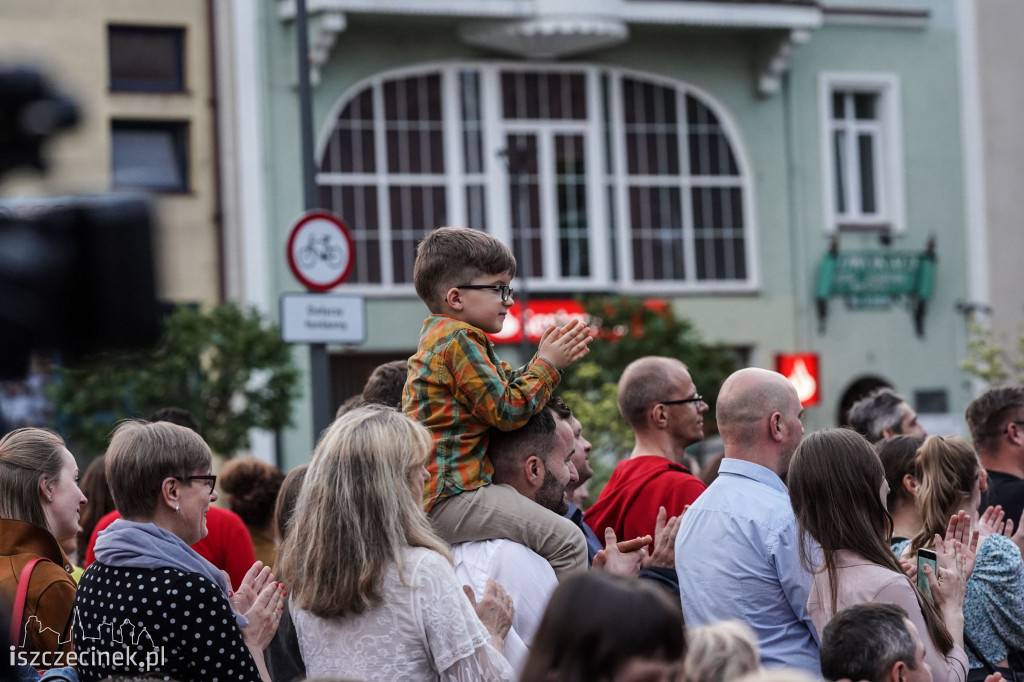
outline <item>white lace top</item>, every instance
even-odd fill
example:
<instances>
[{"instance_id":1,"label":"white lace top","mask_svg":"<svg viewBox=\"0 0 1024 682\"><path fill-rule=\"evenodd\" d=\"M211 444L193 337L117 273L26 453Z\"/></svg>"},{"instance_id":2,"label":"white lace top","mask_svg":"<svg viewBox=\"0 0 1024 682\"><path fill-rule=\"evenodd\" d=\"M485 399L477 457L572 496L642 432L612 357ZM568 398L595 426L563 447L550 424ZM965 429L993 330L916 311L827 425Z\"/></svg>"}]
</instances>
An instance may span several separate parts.
<instances>
[{"instance_id":1,"label":"white lace top","mask_svg":"<svg viewBox=\"0 0 1024 682\"><path fill-rule=\"evenodd\" d=\"M383 579L384 602L375 609L354 617L323 619L293 606L292 612L301 652L309 676L337 675L369 681L442 680L446 682L467 682L483 680L513 681L516 675L504 658L489 643L490 637L462 590L453 568L442 555L424 548L406 548L404 556L404 574L409 587L400 581L396 565L391 565Z\"/></svg>"}]
</instances>

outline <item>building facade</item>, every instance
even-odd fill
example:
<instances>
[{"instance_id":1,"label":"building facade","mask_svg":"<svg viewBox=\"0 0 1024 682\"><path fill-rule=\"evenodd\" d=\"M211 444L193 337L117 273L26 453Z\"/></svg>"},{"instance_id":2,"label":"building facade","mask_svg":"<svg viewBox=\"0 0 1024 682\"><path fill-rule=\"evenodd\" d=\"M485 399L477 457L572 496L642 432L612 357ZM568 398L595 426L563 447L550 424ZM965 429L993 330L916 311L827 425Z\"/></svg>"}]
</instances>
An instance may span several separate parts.
<instances>
[{"instance_id":1,"label":"building facade","mask_svg":"<svg viewBox=\"0 0 1024 682\"><path fill-rule=\"evenodd\" d=\"M12 0L0 6L0 65L35 67L79 104L82 119L76 128L57 137L47 148L50 170L43 178L28 172L6 179L0 194L7 197L88 194L122 191L153 193L157 222L154 245L159 297L176 302L213 302L222 298L221 233L217 164L215 83L210 32L211 8L207 0L186 0L170 3L147 0Z\"/></svg>"},{"instance_id":2,"label":"building facade","mask_svg":"<svg viewBox=\"0 0 1024 682\"><path fill-rule=\"evenodd\" d=\"M798 351L817 354L819 404L806 410L808 429L834 425L853 396L877 384L893 385L935 424L950 424L939 415L960 414L971 397L971 384L957 366L964 354L967 326L956 305L969 299L973 240L965 189L970 178L965 149L961 42L962 8L957 0L872 2L603 0L587 3L552 0L521 1L309 0L317 202L346 221L356 249L352 273L335 291L364 296L367 311L365 344L330 348L334 402L355 393L376 363L412 354L425 310L410 283L415 245L430 229L449 223L487 230L513 247L520 262L515 284L537 302L620 294L667 300L676 312L691 319L706 340L734 346L750 364L774 368L776 355ZM259 147L264 193L250 198L265 208L265 248L258 265L245 265L250 282L267 266L252 299L275 311L279 294L303 290L284 258L289 226L303 210L294 3L283 0L240 12L234 27L243 44L257 45L261 81L249 91L261 103L246 147ZM296 428L285 435L282 449L286 465L308 457L312 433L308 395L296 408ZM520 359L518 345L498 349L510 363Z\"/></svg>"}]
</instances>

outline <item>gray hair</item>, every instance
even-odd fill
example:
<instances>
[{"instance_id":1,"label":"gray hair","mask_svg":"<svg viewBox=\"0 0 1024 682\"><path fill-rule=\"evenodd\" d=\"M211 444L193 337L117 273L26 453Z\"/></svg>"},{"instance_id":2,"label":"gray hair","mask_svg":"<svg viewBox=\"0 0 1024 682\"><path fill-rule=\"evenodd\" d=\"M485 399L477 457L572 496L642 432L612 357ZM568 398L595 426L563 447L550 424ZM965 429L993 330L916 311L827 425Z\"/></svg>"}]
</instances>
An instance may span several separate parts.
<instances>
[{"instance_id":1,"label":"gray hair","mask_svg":"<svg viewBox=\"0 0 1024 682\"><path fill-rule=\"evenodd\" d=\"M106 454L106 476L115 505L122 517L128 520L145 518L152 514L158 503L163 481L169 477L183 479L196 470L209 468L212 458L211 451L203 439L195 432L186 427L167 422L149 422L134 420L124 422L115 430Z\"/></svg>"},{"instance_id":2,"label":"gray hair","mask_svg":"<svg viewBox=\"0 0 1024 682\"><path fill-rule=\"evenodd\" d=\"M842 610L827 624L822 633L820 652L821 672L826 679L848 679L881 682L886 679L893 665L898 662L904 662L911 670L915 670L916 643L906 624L907 612L899 606L889 603L864 603Z\"/></svg>"},{"instance_id":3,"label":"gray hair","mask_svg":"<svg viewBox=\"0 0 1024 682\"><path fill-rule=\"evenodd\" d=\"M883 431L887 429L897 433L902 433L900 426L903 416L898 406L906 402L905 398L890 388L879 388L853 404L848 415L850 426L867 438L871 443L875 443L883 439Z\"/></svg>"}]
</instances>

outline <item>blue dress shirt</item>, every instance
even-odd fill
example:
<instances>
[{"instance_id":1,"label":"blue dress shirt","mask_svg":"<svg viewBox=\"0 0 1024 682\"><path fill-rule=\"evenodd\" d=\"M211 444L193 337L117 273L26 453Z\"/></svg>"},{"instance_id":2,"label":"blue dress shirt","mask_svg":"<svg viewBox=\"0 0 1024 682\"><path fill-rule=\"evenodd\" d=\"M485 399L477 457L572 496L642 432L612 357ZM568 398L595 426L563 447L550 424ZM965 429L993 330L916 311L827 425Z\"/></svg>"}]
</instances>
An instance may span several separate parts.
<instances>
[{"instance_id":1,"label":"blue dress shirt","mask_svg":"<svg viewBox=\"0 0 1024 682\"><path fill-rule=\"evenodd\" d=\"M583 532L587 543L588 553L588 566L592 565L594 558L598 551L602 550L604 545L603 540L599 539L594 532L583 520L583 511L570 501L568 511L563 515L568 519L574 522Z\"/></svg>"},{"instance_id":2,"label":"blue dress shirt","mask_svg":"<svg viewBox=\"0 0 1024 682\"><path fill-rule=\"evenodd\" d=\"M776 474L763 466L742 460L727 458L722 461L718 477L684 514L676 542L676 565L685 620L688 626L700 626L728 619L742 619L756 632L760 643L762 664L767 667L790 666L820 676L818 635L807 611L807 602L813 576L802 566L799 554L799 531L786 486Z\"/></svg>"}]
</instances>

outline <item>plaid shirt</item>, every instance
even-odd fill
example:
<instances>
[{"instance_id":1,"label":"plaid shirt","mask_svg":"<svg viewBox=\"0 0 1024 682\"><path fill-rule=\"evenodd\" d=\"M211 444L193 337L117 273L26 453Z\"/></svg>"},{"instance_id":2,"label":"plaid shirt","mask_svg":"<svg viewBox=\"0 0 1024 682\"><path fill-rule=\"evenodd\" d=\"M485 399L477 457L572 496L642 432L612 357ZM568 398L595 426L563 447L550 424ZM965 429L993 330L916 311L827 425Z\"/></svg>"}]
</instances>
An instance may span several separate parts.
<instances>
[{"instance_id":1,"label":"plaid shirt","mask_svg":"<svg viewBox=\"0 0 1024 682\"><path fill-rule=\"evenodd\" d=\"M403 392L403 411L427 427L434 441L435 458L426 465L431 477L424 489L424 508L429 511L438 500L490 484L494 468L486 455L489 428L493 426L503 430L519 428L544 407L559 379L559 371L547 360L536 356L524 367L514 370L495 356L493 345L482 330L449 316L432 314L424 321L417 352L409 359L409 376Z\"/></svg>"}]
</instances>

